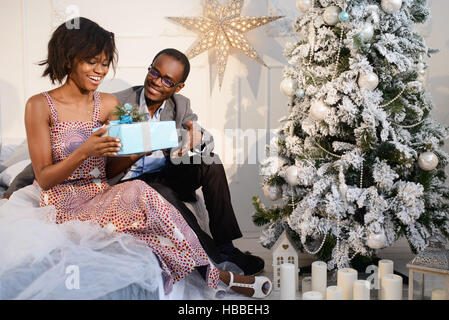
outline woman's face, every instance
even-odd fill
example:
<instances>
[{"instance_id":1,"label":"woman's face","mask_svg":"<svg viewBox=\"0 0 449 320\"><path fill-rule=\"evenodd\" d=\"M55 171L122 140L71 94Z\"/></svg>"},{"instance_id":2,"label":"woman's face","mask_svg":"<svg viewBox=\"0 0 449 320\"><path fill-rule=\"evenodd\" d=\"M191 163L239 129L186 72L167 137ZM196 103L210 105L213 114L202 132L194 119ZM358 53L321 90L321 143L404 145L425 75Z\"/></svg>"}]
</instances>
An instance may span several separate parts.
<instances>
[{"instance_id":1,"label":"woman's face","mask_svg":"<svg viewBox=\"0 0 449 320\"><path fill-rule=\"evenodd\" d=\"M104 52L92 58L86 60L82 59L75 58L74 67L71 71L69 75L69 79L75 83L81 90L86 91L95 91L101 83L104 78L107 74L109 69L110 62L107 58Z\"/></svg>"}]
</instances>

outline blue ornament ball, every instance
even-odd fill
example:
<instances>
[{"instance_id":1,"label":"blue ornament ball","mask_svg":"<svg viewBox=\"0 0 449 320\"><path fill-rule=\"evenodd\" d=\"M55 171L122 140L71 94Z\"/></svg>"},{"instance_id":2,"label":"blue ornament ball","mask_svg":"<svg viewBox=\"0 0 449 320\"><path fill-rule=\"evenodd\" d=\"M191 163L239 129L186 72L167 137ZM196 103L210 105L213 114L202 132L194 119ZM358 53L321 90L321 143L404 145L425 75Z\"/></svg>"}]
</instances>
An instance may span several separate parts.
<instances>
[{"instance_id":1,"label":"blue ornament ball","mask_svg":"<svg viewBox=\"0 0 449 320\"><path fill-rule=\"evenodd\" d=\"M350 17L348 13L349 12L343 11L339 13L339 20L342 22L346 22L348 21Z\"/></svg>"},{"instance_id":2,"label":"blue ornament ball","mask_svg":"<svg viewBox=\"0 0 449 320\"><path fill-rule=\"evenodd\" d=\"M295 94L297 98L300 98L304 97L305 93L303 89L300 88L296 90Z\"/></svg>"}]
</instances>

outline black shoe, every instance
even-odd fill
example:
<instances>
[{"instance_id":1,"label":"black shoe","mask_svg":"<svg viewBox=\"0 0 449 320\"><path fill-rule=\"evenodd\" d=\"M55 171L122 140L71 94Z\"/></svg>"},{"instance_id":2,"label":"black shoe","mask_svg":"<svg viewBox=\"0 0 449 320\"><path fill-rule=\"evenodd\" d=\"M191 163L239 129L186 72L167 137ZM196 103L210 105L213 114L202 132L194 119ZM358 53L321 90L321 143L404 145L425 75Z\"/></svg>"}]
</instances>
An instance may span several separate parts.
<instances>
[{"instance_id":1,"label":"black shoe","mask_svg":"<svg viewBox=\"0 0 449 320\"><path fill-rule=\"evenodd\" d=\"M264 260L259 257L253 255L248 251L244 253L235 247L230 254L229 252L228 257L226 260L235 264L243 271L245 276L252 276L257 274L263 271L264 267Z\"/></svg>"}]
</instances>

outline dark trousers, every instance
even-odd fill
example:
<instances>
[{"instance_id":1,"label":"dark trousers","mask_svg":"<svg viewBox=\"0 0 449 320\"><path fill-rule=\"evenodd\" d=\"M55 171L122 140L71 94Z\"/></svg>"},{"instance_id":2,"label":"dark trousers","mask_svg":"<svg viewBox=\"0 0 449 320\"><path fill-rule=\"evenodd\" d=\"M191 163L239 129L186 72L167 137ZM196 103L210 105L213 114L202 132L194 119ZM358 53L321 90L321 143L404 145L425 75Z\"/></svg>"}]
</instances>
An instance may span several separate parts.
<instances>
[{"instance_id":1,"label":"dark trousers","mask_svg":"<svg viewBox=\"0 0 449 320\"><path fill-rule=\"evenodd\" d=\"M199 156L181 159L184 160L179 164L175 164L167 159L167 164L161 172L145 174L135 178L144 181L156 190L168 201L178 209L188 224L197 235L206 252L213 261L217 262L221 261L217 246L227 243L242 236L231 202L231 198L226 176L222 163L217 155L213 155L213 161L203 161ZM194 215L185 205L182 201L189 201L196 200L194 193L201 186L207 211L209 215L209 227L213 239L201 229Z\"/></svg>"}]
</instances>

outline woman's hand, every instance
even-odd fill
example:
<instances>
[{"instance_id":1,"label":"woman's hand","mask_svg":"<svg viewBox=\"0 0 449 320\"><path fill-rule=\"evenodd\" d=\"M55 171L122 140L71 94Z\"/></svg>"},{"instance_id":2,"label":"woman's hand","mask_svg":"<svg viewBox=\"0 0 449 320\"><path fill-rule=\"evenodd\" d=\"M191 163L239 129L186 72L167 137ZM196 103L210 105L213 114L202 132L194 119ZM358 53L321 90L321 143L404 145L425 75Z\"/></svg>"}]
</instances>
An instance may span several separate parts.
<instances>
[{"instance_id":1,"label":"woman's hand","mask_svg":"<svg viewBox=\"0 0 449 320\"><path fill-rule=\"evenodd\" d=\"M104 124L103 127L92 134L86 141L79 149L85 159L92 157L102 157L115 156L121 147L120 139L112 137L101 137L106 131L107 129Z\"/></svg>"}]
</instances>

